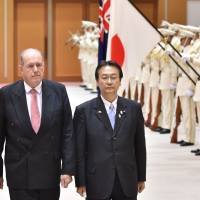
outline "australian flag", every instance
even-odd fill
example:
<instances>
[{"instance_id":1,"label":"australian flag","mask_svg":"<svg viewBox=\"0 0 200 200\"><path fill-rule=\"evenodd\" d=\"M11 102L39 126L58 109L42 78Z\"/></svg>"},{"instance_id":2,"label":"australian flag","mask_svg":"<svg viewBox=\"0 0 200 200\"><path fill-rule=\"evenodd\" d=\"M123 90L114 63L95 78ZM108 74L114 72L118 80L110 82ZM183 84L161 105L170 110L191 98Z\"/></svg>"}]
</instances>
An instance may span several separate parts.
<instances>
[{"instance_id":1,"label":"australian flag","mask_svg":"<svg viewBox=\"0 0 200 200\"><path fill-rule=\"evenodd\" d=\"M99 0L99 22L100 34L99 43L98 58L98 62L99 64L102 60L106 60L107 47L108 37L109 30L110 16L110 1L112 0Z\"/></svg>"}]
</instances>

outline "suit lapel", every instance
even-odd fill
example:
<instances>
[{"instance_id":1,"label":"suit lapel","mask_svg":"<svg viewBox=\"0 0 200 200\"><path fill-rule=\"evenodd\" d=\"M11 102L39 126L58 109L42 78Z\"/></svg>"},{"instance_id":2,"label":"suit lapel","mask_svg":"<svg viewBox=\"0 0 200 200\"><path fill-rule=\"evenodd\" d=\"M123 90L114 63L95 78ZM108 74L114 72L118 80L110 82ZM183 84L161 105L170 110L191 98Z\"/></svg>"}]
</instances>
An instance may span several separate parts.
<instances>
[{"instance_id":1,"label":"suit lapel","mask_svg":"<svg viewBox=\"0 0 200 200\"><path fill-rule=\"evenodd\" d=\"M107 129L111 129L110 128L112 129L107 113L103 102L101 98L102 97L97 97L96 101L95 110L97 118L104 124Z\"/></svg>"},{"instance_id":2,"label":"suit lapel","mask_svg":"<svg viewBox=\"0 0 200 200\"><path fill-rule=\"evenodd\" d=\"M51 93L51 88L47 87L46 83L47 82L43 81L42 86L42 106L41 119L41 123L40 128L38 132L39 135L41 131L43 135L45 133L44 130L48 125L49 122L51 122L53 114L52 112L53 110L54 103L55 103L53 98L54 96L52 91Z\"/></svg>"},{"instance_id":3,"label":"suit lapel","mask_svg":"<svg viewBox=\"0 0 200 200\"><path fill-rule=\"evenodd\" d=\"M115 122L114 135L116 135L120 128L126 117L126 106L124 102L122 97L118 97L117 106L117 108Z\"/></svg>"},{"instance_id":4,"label":"suit lapel","mask_svg":"<svg viewBox=\"0 0 200 200\"><path fill-rule=\"evenodd\" d=\"M114 135L116 135L120 128L126 117L126 106L123 100L123 98L119 97L118 96L117 107L115 122ZM104 104L101 98L102 97L98 97L96 103L95 109L96 115L99 119L105 126L108 130L109 129L113 130L112 129L109 118L108 117Z\"/></svg>"},{"instance_id":5,"label":"suit lapel","mask_svg":"<svg viewBox=\"0 0 200 200\"><path fill-rule=\"evenodd\" d=\"M53 107L55 102L54 101L54 96L52 91L50 87L49 88L44 80L43 79L42 88L42 103L41 122L39 130L37 134L37 138L36 136L34 140L33 139L31 146L30 144L30 149L37 145L36 144L39 140L47 134L49 132L44 130L47 129L50 124L51 126L51 122L53 114Z\"/></svg>"},{"instance_id":6,"label":"suit lapel","mask_svg":"<svg viewBox=\"0 0 200 200\"><path fill-rule=\"evenodd\" d=\"M17 118L21 123L24 128L29 130L33 128L32 127L29 115L28 110L27 104L25 91L23 81L19 81L15 88L14 89L12 95L11 93L11 98L16 112Z\"/></svg>"},{"instance_id":7,"label":"suit lapel","mask_svg":"<svg viewBox=\"0 0 200 200\"><path fill-rule=\"evenodd\" d=\"M11 98L16 112L17 117L24 128L28 130L27 132L33 131L32 124L31 126L31 121L29 116L27 104L25 91L23 81L19 81L13 91L15 91L11 94ZM51 93L51 88L48 88L45 82L46 81L43 81L42 88L42 110L41 115L42 113L41 119L41 123L40 128L37 134L38 135L39 135L41 131L43 136L44 132L44 129L48 126L48 122L51 122L51 119L53 115L52 110L53 112L53 107L54 103L53 96L54 98L52 91Z\"/></svg>"}]
</instances>

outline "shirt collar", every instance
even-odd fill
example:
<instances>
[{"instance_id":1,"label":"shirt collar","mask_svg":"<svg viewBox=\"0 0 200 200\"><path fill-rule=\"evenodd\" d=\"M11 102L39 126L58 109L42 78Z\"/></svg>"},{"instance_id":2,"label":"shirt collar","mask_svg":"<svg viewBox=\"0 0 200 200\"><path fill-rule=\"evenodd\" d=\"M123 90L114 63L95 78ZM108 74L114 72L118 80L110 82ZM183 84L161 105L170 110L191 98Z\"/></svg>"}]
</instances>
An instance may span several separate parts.
<instances>
[{"instance_id":1,"label":"shirt collar","mask_svg":"<svg viewBox=\"0 0 200 200\"><path fill-rule=\"evenodd\" d=\"M30 93L31 89L35 89L36 90L38 94L40 94L42 89L42 80L35 88L31 88L24 80L24 85L26 93Z\"/></svg>"},{"instance_id":2,"label":"shirt collar","mask_svg":"<svg viewBox=\"0 0 200 200\"><path fill-rule=\"evenodd\" d=\"M111 104L114 106L114 109L116 113L117 105L118 96L117 95L116 99L112 102L107 101L101 94L101 98L104 104L107 111L108 111Z\"/></svg>"}]
</instances>

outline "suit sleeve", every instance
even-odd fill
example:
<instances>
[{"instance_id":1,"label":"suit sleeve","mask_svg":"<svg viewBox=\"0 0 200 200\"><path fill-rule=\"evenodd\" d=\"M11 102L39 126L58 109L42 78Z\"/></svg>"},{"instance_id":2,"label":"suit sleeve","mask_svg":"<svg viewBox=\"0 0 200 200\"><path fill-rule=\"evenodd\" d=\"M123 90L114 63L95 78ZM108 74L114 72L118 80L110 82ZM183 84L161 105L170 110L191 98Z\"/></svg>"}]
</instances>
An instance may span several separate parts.
<instances>
[{"instance_id":1,"label":"suit sleeve","mask_svg":"<svg viewBox=\"0 0 200 200\"><path fill-rule=\"evenodd\" d=\"M75 138L76 156L76 168L75 183L77 187L84 186L86 185L85 174L85 157L86 153L85 136L86 138L85 129L85 123L84 114L80 109L76 108L74 116L74 120Z\"/></svg>"},{"instance_id":2,"label":"suit sleeve","mask_svg":"<svg viewBox=\"0 0 200 200\"><path fill-rule=\"evenodd\" d=\"M0 90L0 177L3 177L3 160L2 155L4 144L5 138L4 123L4 102L3 97L2 90Z\"/></svg>"},{"instance_id":3,"label":"suit sleeve","mask_svg":"<svg viewBox=\"0 0 200 200\"><path fill-rule=\"evenodd\" d=\"M145 137L144 124L144 120L141 108L142 107L138 105L137 109L138 109L137 113L137 117L138 121L137 122L137 126L135 142L136 162L137 162L138 181L146 181L146 150Z\"/></svg>"},{"instance_id":4,"label":"suit sleeve","mask_svg":"<svg viewBox=\"0 0 200 200\"><path fill-rule=\"evenodd\" d=\"M64 108L63 126L62 145L62 174L74 175L75 171L75 155L74 140L73 127L72 114L70 104L67 93L65 88L63 86L63 90L62 92L64 96L63 98L64 102L63 104Z\"/></svg>"}]
</instances>

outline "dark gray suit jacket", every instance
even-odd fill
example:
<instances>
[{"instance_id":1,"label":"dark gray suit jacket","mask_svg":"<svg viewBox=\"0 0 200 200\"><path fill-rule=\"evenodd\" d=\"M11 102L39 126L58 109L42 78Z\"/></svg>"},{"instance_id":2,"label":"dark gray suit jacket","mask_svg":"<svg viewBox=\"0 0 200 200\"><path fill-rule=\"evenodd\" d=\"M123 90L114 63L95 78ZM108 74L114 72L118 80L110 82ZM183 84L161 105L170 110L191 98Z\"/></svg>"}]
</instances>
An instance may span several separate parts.
<instances>
[{"instance_id":1,"label":"dark gray suit jacket","mask_svg":"<svg viewBox=\"0 0 200 200\"><path fill-rule=\"evenodd\" d=\"M116 121L114 131L111 126L105 107L100 97L96 98L91 100L78 106L75 112L74 119L75 137L77 162L76 169L76 186L86 186L87 192L87 196L91 198L106 198L111 194L113 186L115 174L117 171L124 193L130 197L137 197L137 185L138 181L146 181L146 152L144 130L144 122L141 108L139 104L130 100L120 97L118 99L117 106Z\"/></svg>"},{"instance_id":2,"label":"dark gray suit jacket","mask_svg":"<svg viewBox=\"0 0 200 200\"><path fill-rule=\"evenodd\" d=\"M64 86L55 82L43 80L42 87L42 112L41 125L38 133L35 134L32 128L28 112L24 86L23 81L18 81L15 83L5 87L0 90L0 154L2 153L5 139L6 140L5 149L5 162L7 182L8 186L12 188L29 189L38 189L51 188L59 186L60 178L61 173L70 175L74 174L75 162L74 154L73 131L73 125L70 105L66 91ZM0 162L0 176L3 176L3 160L1 157ZM62 161L62 168L61 165L61 159Z\"/></svg>"}]
</instances>

